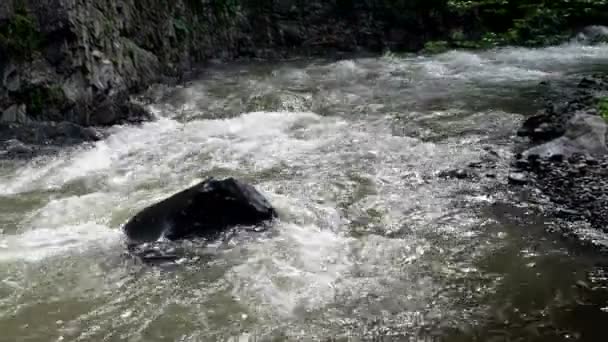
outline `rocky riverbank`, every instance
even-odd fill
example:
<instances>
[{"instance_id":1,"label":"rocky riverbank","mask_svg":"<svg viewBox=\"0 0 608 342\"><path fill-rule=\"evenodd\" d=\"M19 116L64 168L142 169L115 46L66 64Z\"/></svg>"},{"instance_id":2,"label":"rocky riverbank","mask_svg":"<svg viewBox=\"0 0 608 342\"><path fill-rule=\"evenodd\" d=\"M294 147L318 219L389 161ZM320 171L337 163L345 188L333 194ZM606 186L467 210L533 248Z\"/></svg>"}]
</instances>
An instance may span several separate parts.
<instances>
[{"instance_id":1,"label":"rocky riverbank","mask_svg":"<svg viewBox=\"0 0 608 342\"><path fill-rule=\"evenodd\" d=\"M36 0L11 0L0 3L0 121L1 125L46 121L66 121L83 126L101 126L146 119L141 107L131 102L129 98L156 82L175 82L185 77L197 67L213 59L256 58L282 58L291 54L314 55L365 50L380 51L386 48L413 50L422 48L424 41L434 38L441 29L434 20L427 19L396 29L390 27L384 19L374 17L374 12L364 6L340 9L337 3L321 1L303 2L295 0L248 2L178 0L174 1L140 0L117 1L111 0L57 0L40 2ZM431 30L425 27L439 27Z\"/></svg>"},{"instance_id":2,"label":"rocky riverbank","mask_svg":"<svg viewBox=\"0 0 608 342\"><path fill-rule=\"evenodd\" d=\"M603 233L608 233L608 148L606 144L608 129L605 102L608 95L608 75L595 75L585 78L573 89L562 89L562 100L551 99L542 113L526 120L517 135L528 138L524 144L529 146L517 156L510 179L511 183L519 186L526 184L541 191L531 192L533 201L539 204L549 215L562 218L565 223L573 221L577 224L565 224L559 229L566 235L579 235L580 228L586 224ZM592 242L605 248L604 238L591 237ZM542 86L552 88L549 83Z\"/></svg>"},{"instance_id":3,"label":"rocky riverbank","mask_svg":"<svg viewBox=\"0 0 608 342\"><path fill-rule=\"evenodd\" d=\"M342 8L335 2L318 1L304 2L293 0L271 1L227 1L87 0L11 0L0 3L0 144L4 151L2 156L27 156L52 146L63 146L70 143L95 140L100 133L91 131L90 126L101 127L124 123L136 123L151 118L142 106L133 102L131 96L140 93L152 84L180 82L209 61L245 58L280 59L290 55L325 55L343 52L380 51L387 48L414 50L422 48L424 41L435 38L442 29L438 19L428 18L396 29L365 5L355 5Z\"/></svg>"},{"instance_id":4,"label":"rocky riverbank","mask_svg":"<svg viewBox=\"0 0 608 342\"><path fill-rule=\"evenodd\" d=\"M6 141L28 135L41 138L35 141L40 144L55 145L89 136L83 127L139 122L150 118L144 109L131 101L131 96L140 93L152 84L178 82L209 61L243 58L280 59L289 56L327 55L368 51L418 51L426 47L483 47L489 47L501 42L510 44L537 40L540 31L533 24L536 20L517 21L518 11L496 11L493 7L478 11L472 2L377 1L225 0L50 0L5 0L0 5L0 141ZM580 18L581 12L557 26L573 28L602 21L602 10L594 10ZM57 131L57 127L47 122L68 122L74 126L57 132L58 139L47 138L46 131ZM494 33L486 37L483 32L495 32L519 38L513 41L498 39ZM517 30L508 31L515 22L520 23ZM494 20L498 12L503 13L501 20ZM560 14L561 6L553 9Z\"/></svg>"}]
</instances>

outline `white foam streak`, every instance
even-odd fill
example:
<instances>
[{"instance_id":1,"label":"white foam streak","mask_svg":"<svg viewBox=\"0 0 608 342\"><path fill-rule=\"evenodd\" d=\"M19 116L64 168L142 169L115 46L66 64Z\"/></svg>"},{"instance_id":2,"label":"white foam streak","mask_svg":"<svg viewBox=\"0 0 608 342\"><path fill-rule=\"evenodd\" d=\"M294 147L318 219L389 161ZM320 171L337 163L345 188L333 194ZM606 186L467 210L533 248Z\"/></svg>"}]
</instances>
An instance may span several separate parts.
<instances>
[{"instance_id":1,"label":"white foam streak","mask_svg":"<svg viewBox=\"0 0 608 342\"><path fill-rule=\"evenodd\" d=\"M294 314L297 309L313 308L328 303L335 295L335 282L344 277L351 266L351 262L348 258L352 238L342 237L330 231L320 229L314 226L304 225L283 224L280 228L281 234L277 239L269 240L253 246L250 251L252 256L244 263L233 269L229 276L235 284L234 295L241 298L245 297L260 305L270 305L284 315L289 316Z\"/></svg>"},{"instance_id":2,"label":"white foam streak","mask_svg":"<svg viewBox=\"0 0 608 342\"><path fill-rule=\"evenodd\" d=\"M88 252L94 247L106 249L116 247L122 236L119 231L110 229L106 226L100 225L93 223L85 223L80 225L67 225L60 228L39 228L30 230L20 234L3 236L0 240L0 261L3 262L19 260L31 262L39 261L50 257L67 253L74 254Z\"/></svg>"}]
</instances>

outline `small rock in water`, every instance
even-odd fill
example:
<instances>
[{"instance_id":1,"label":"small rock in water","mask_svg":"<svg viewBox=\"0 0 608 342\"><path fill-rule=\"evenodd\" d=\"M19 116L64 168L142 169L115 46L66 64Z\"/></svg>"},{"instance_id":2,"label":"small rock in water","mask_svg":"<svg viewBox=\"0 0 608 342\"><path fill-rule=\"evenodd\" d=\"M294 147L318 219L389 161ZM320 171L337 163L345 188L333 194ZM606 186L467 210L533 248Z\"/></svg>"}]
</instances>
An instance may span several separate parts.
<instances>
[{"instance_id":1,"label":"small rock in water","mask_svg":"<svg viewBox=\"0 0 608 342\"><path fill-rule=\"evenodd\" d=\"M464 169L456 169L454 170L444 171L439 173L439 177L445 178L449 178L464 179L472 177L472 174L468 171Z\"/></svg>"},{"instance_id":2,"label":"small rock in water","mask_svg":"<svg viewBox=\"0 0 608 342\"><path fill-rule=\"evenodd\" d=\"M508 180L510 184L521 185L525 184L529 181L527 175L522 172L511 172L508 177Z\"/></svg>"},{"instance_id":3,"label":"small rock in water","mask_svg":"<svg viewBox=\"0 0 608 342\"><path fill-rule=\"evenodd\" d=\"M476 162L472 162L468 164L468 167L473 168L482 168L483 166L483 162L481 161L474 161Z\"/></svg>"}]
</instances>

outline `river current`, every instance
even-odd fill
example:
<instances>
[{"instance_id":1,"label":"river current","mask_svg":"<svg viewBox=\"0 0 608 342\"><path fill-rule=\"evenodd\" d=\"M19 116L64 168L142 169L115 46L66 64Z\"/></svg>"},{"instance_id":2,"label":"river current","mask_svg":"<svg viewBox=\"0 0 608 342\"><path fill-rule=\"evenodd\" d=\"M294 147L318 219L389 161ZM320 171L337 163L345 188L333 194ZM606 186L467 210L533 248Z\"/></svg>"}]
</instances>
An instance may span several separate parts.
<instances>
[{"instance_id":1,"label":"river current","mask_svg":"<svg viewBox=\"0 0 608 342\"><path fill-rule=\"evenodd\" d=\"M608 299L602 257L545 232L553 220L516 201L505 183L517 129L523 119L542 108L538 83L544 81L567 83L608 66L608 45L588 46L572 43L543 49L508 48L477 52L453 51L433 56L394 55L336 60L296 60L279 63L247 63L211 66L196 80L179 87L154 87L150 109L158 119L141 125L109 128L105 140L29 160L3 160L0 169L0 341L253 341L316 340L465 341L603 341L608 313ZM143 265L126 257L121 225L140 209L209 176L241 178L256 186L276 206L281 218L264 233L243 233L205 247L189 246L199 257L168 268ZM438 173L491 158L493 176L472 180L444 179Z\"/></svg>"}]
</instances>

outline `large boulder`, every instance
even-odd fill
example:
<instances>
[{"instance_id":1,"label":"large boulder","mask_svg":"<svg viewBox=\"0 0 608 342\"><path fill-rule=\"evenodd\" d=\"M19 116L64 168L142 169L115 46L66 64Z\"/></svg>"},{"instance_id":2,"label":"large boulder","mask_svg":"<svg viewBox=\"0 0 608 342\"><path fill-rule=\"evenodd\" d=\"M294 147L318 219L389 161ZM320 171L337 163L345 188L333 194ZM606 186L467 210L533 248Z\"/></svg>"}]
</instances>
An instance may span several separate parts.
<instances>
[{"instance_id":1,"label":"large boulder","mask_svg":"<svg viewBox=\"0 0 608 342\"><path fill-rule=\"evenodd\" d=\"M143 210L131 219L123 228L126 235L131 245L157 241L162 238L170 240L177 240L189 238L200 238L213 239L219 237L221 233L231 228L239 226L249 227L259 225L276 217L276 211L264 197L252 186L232 178L218 180L211 178L166 199Z\"/></svg>"},{"instance_id":2,"label":"large boulder","mask_svg":"<svg viewBox=\"0 0 608 342\"><path fill-rule=\"evenodd\" d=\"M592 156L602 156L608 154L608 147L606 143L606 135L608 131L608 125L604 119L596 115L591 115L579 112L567 123L564 135L556 139L534 147L524 152L523 156L527 158L535 157L546 158L551 158L562 157L567 158L574 154L578 154Z\"/></svg>"}]
</instances>

